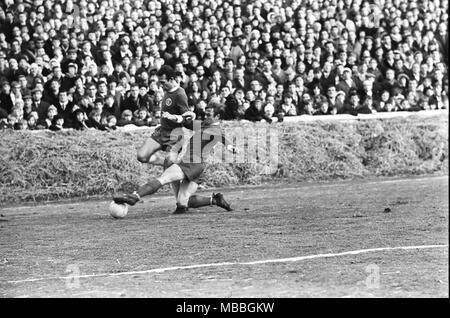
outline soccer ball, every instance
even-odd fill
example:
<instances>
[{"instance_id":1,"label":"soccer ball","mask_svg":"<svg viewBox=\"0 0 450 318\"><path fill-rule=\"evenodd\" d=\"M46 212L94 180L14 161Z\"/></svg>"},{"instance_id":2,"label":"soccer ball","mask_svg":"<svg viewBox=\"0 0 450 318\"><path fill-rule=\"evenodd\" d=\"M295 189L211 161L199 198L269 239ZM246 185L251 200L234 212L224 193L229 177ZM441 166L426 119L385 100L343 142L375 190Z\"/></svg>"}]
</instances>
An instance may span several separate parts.
<instances>
[{"instance_id":1,"label":"soccer ball","mask_svg":"<svg viewBox=\"0 0 450 318\"><path fill-rule=\"evenodd\" d=\"M114 218L120 219L125 217L127 215L128 209L128 205L126 204L118 204L113 201L112 201L109 206L110 215Z\"/></svg>"}]
</instances>

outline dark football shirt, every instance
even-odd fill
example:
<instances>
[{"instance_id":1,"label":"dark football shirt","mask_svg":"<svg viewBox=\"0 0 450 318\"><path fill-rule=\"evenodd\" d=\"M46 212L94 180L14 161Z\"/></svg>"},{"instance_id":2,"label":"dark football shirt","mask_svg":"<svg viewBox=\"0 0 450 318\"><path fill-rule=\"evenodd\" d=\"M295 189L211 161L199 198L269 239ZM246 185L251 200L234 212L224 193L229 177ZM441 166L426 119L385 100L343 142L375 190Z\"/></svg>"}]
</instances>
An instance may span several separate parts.
<instances>
[{"instance_id":1,"label":"dark football shirt","mask_svg":"<svg viewBox=\"0 0 450 318\"><path fill-rule=\"evenodd\" d=\"M174 115L181 115L186 112L189 111L188 100L187 96L183 88L181 87L172 92L167 92L164 96L161 105L161 112L167 112ZM182 127L182 123L178 123L165 118L161 118L161 133L170 133L174 128Z\"/></svg>"}]
</instances>

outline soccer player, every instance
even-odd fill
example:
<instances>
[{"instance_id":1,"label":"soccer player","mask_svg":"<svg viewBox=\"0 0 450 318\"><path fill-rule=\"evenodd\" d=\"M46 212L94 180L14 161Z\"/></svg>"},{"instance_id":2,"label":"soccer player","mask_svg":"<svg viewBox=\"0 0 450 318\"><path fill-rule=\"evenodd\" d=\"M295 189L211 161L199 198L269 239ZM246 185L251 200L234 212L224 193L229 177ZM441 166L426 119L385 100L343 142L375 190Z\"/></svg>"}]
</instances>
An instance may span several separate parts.
<instances>
[{"instance_id":1,"label":"soccer player","mask_svg":"<svg viewBox=\"0 0 450 318\"><path fill-rule=\"evenodd\" d=\"M147 139L137 152L137 160L143 163L156 163L159 158L152 155L160 150L167 151L166 162L167 166L177 158L179 148L175 146L181 140L171 137L172 130L182 127L183 118L182 114L189 111L187 95L184 90L177 81L175 71L169 66L163 65L157 73L160 83L165 93L162 101L161 112L171 114L170 119L166 116L162 116L160 126L156 128L151 137Z\"/></svg>"},{"instance_id":2,"label":"soccer player","mask_svg":"<svg viewBox=\"0 0 450 318\"><path fill-rule=\"evenodd\" d=\"M163 185L176 182L180 182L176 195L177 201L177 207L174 214L179 214L187 212L189 207L195 208L212 205L216 205L230 211L232 210L229 204L225 200L221 193L214 194L210 197L203 197L198 195L194 195L198 187L197 181L205 168L205 164L204 151L205 147L211 150L219 142L223 143L229 151L235 152L234 148L229 141L225 138L218 121L220 114L217 113L217 103L211 102L205 110L205 120L201 122L200 129L196 129L195 123L190 116L183 119L183 126L191 130L194 130L194 134L202 134L199 138L192 137L189 141L188 152L184 154L181 160L176 160L164 171L160 177L152 179L131 194L122 194L113 197L114 202L118 204L127 204L133 206L143 197L154 193L160 189ZM165 113L166 119L175 120L175 116ZM197 147L193 144L197 142L201 143Z\"/></svg>"}]
</instances>

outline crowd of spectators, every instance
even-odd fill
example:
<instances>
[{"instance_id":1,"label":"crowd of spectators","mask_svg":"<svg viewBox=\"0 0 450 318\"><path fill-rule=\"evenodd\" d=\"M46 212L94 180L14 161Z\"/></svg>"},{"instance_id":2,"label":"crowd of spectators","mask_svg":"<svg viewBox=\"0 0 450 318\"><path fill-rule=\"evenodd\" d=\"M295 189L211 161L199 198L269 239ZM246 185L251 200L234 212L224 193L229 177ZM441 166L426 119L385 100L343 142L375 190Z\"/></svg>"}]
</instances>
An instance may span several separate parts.
<instances>
[{"instance_id":1,"label":"crowd of spectators","mask_svg":"<svg viewBox=\"0 0 450 318\"><path fill-rule=\"evenodd\" d=\"M189 106L201 118L204 114L204 108L212 100L221 104L223 120L271 121L276 116L280 122L284 116L349 114L437 109L448 108L448 0L442 0L221 0L209 1L205 0L4 0L0 4L0 128L59 130L65 128L110 130L124 125L153 126L158 124L163 94L155 74L164 63L174 68L178 80L187 93Z\"/></svg>"}]
</instances>

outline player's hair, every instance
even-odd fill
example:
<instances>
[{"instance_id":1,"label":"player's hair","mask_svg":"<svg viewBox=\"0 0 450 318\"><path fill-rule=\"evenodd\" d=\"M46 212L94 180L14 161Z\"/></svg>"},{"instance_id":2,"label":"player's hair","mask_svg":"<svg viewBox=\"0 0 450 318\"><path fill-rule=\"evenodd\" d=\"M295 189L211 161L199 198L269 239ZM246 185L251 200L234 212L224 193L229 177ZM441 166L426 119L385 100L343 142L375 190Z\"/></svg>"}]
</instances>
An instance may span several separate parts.
<instances>
[{"instance_id":1,"label":"player's hair","mask_svg":"<svg viewBox=\"0 0 450 318\"><path fill-rule=\"evenodd\" d=\"M167 80L174 79L175 79L175 72L171 66L166 65L162 65L160 69L158 70L157 75L159 77L165 75L166 75Z\"/></svg>"}]
</instances>

